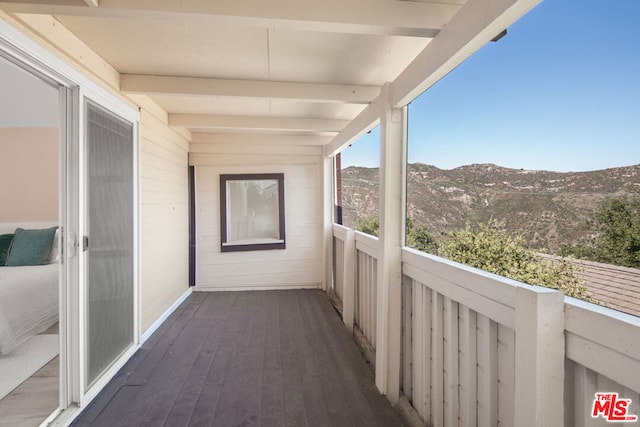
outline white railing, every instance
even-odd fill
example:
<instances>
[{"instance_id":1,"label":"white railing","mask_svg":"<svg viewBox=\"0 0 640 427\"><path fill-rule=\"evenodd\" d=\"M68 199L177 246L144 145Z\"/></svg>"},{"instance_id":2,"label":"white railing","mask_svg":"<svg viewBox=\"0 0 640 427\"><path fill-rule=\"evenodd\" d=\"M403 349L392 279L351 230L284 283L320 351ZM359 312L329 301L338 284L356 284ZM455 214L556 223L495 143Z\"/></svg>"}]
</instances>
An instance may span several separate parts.
<instances>
[{"instance_id":1,"label":"white railing","mask_svg":"<svg viewBox=\"0 0 640 427\"><path fill-rule=\"evenodd\" d=\"M333 252L334 263L333 276L333 291L341 301L343 297L345 264L344 257L345 242L347 239L347 234L349 230L345 227L334 225Z\"/></svg>"},{"instance_id":2,"label":"white railing","mask_svg":"<svg viewBox=\"0 0 640 427\"><path fill-rule=\"evenodd\" d=\"M364 336L374 350L376 345L377 305L377 276L378 238L363 233L355 232L356 248L355 311L355 323L361 330Z\"/></svg>"},{"instance_id":3,"label":"white railing","mask_svg":"<svg viewBox=\"0 0 640 427\"><path fill-rule=\"evenodd\" d=\"M557 401L562 401L562 384L560 379L562 360L562 294L546 289L525 285L410 249L403 249L402 374L402 391L422 418L430 425L466 425L472 426L523 425L529 411L528 405L535 406L540 371L545 370L548 392L551 396L556 389ZM556 328L543 336L538 333L540 328L548 328L547 322L555 321ZM555 307L555 318L541 318L550 315ZM516 341L516 335L530 338ZM563 413L556 407L556 413Z\"/></svg>"},{"instance_id":4,"label":"white railing","mask_svg":"<svg viewBox=\"0 0 640 427\"><path fill-rule=\"evenodd\" d=\"M377 272L378 238L334 224L334 291L341 300L343 315L343 320L348 329L352 332L354 325L358 327L370 346L375 350L377 315Z\"/></svg>"},{"instance_id":5,"label":"white railing","mask_svg":"<svg viewBox=\"0 0 640 427\"><path fill-rule=\"evenodd\" d=\"M632 399L631 412L640 418L640 318L571 298L566 298L565 307L565 324L566 356L567 360L565 376L565 425L586 426L607 425L602 418L595 420L590 416L595 392L616 392L623 398ZM630 425L640 425L639 421Z\"/></svg>"},{"instance_id":6,"label":"white railing","mask_svg":"<svg viewBox=\"0 0 640 427\"><path fill-rule=\"evenodd\" d=\"M640 318L567 297L555 290L531 286L408 248L402 248L402 283L400 392L427 425L511 426L538 425L608 425L603 418L593 419L591 413L595 392L616 392L623 398L632 400L630 415L640 413ZM334 238L344 244L335 264L344 283L343 301L348 301L355 311L343 319L349 329L349 319L363 330L370 343L375 343L376 327L389 319L380 318L376 302L380 284L377 280L378 239L334 225Z\"/></svg>"}]
</instances>

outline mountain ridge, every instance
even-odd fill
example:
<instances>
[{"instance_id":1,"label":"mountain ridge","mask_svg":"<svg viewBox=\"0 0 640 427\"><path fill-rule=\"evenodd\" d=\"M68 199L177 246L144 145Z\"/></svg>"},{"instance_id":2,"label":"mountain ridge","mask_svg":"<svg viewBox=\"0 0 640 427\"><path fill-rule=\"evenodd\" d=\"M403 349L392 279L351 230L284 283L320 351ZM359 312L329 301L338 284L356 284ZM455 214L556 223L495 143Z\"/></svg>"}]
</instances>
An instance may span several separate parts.
<instances>
[{"instance_id":1,"label":"mountain ridge","mask_svg":"<svg viewBox=\"0 0 640 427\"><path fill-rule=\"evenodd\" d=\"M607 197L640 198L640 164L585 172L562 172L508 168L489 163L482 163L466 165L451 169L441 169L435 166L422 163L414 163L407 166L407 215L417 224L425 225L430 232L437 236L455 229L464 227L466 222L474 223L495 220L511 233L522 235L530 248L555 253L562 243L574 243L590 234L585 224L590 216ZM373 215L377 211L378 199L378 169L352 166L342 170L343 202L343 222L352 227L358 217Z\"/></svg>"}]
</instances>

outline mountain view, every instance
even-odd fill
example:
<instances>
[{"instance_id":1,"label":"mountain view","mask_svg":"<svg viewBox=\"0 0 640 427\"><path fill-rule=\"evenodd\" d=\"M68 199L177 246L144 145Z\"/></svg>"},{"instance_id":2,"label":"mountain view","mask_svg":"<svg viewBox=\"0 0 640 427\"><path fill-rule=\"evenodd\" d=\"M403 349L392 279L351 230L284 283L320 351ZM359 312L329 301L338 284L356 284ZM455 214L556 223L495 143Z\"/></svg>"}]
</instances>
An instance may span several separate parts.
<instances>
[{"instance_id":1,"label":"mountain view","mask_svg":"<svg viewBox=\"0 0 640 427\"><path fill-rule=\"evenodd\" d=\"M602 201L609 197L624 198L640 198L640 165L585 172L556 172L533 170L510 169L491 164L475 164L447 170L420 163L413 163L407 167L407 215L417 224L424 225L435 236L464 227L467 221L474 223L495 220L510 233L522 235L530 249L556 253L562 243L574 243L589 234L586 222ZM375 215L378 208L378 168L350 167L342 170L343 223L352 227L359 218Z\"/></svg>"}]
</instances>

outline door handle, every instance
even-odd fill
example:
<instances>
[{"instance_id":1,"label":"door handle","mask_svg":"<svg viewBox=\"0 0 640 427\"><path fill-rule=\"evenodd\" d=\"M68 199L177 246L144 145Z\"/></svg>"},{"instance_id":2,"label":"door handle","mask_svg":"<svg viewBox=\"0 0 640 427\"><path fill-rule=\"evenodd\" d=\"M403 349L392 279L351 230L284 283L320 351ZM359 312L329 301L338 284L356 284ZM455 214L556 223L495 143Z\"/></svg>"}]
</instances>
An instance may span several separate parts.
<instances>
[{"instance_id":1,"label":"door handle","mask_svg":"<svg viewBox=\"0 0 640 427\"><path fill-rule=\"evenodd\" d=\"M71 231L67 231L67 238L68 240L66 246L67 254L67 258L72 258L76 253L78 245L78 242L77 237L75 233Z\"/></svg>"}]
</instances>

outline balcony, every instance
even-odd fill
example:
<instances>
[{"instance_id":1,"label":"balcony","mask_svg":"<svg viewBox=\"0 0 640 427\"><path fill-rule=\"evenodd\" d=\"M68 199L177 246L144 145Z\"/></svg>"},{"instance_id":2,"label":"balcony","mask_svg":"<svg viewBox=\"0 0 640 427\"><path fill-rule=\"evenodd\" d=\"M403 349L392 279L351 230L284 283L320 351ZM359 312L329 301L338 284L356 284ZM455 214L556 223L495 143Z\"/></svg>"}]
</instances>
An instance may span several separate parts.
<instances>
[{"instance_id":1,"label":"balcony","mask_svg":"<svg viewBox=\"0 0 640 427\"><path fill-rule=\"evenodd\" d=\"M66 223L67 244L87 233L86 209L84 98L133 123L136 191L141 201L134 208L139 255L131 256L135 274L131 353L141 333L151 331L194 282L199 291L266 289L270 291L196 293L145 343L95 401L91 399L125 360L121 356L95 385L85 381L87 320L92 309L86 305L88 255L72 246L71 265L64 274L62 314L59 426L76 415L75 407L87 405L76 425L376 425L606 425L604 418L590 418L595 392L616 392L631 401L630 414L640 412L640 319L571 299L555 291L525 285L403 247L408 104L536 6L539 0L454 0L450 1L350 0L315 2L268 1L236 2L84 0L2 2L0 9L0 48L3 58L62 90L53 104L66 113L55 114L59 138L58 195L54 209ZM223 254L220 175L285 173L286 251ZM380 128L380 241L333 223L335 155L378 124ZM323 288L341 313L341 320L320 290L272 291L281 288ZM200 276L190 277L187 241ZM26 117L40 119L26 105Z\"/></svg>"},{"instance_id":2,"label":"balcony","mask_svg":"<svg viewBox=\"0 0 640 427\"><path fill-rule=\"evenodd\" d=\"M385 426L400 425L401 421L388 402L375 388L372 371L361 356L324 292L317 290L296 290L292 291L206 292L192 294L145 344L77 420L74 425L81 426L149 425L184 426L190 425L243 426L255 425L270 426Z\"/></svg>"},{"instance_id":3,"label":"balcony","mask_svg":"<svg viewBox=\"0 0 640 427\"><path fill-rule=\"evenodd\" d=\"M380 298L382 291L378 277L379 239L334 224L333 288L328 292L342 313L342 322L323 291L307 290L195 293L157 330L74 425L403 425L429 425L508 426L543 425L554 418L568 426L606 425L604 418L592 419L591 414L595 392L615 392L631 402L629 416L640 413L640 318L563 296L557 291L523 284L407 248L402 248L402 276L396 334L382 335L385 326L393 325L394 309ZM364 360L368 355L376 373L376 386L371 366ZM386 387L387 400L377 391ZM387 301L393 301L392 291L387 290ZM381 388L381 375L388 379ZM395 337L400 346L391 347ZM394 375L397 382L394 400Z\"/></svg>"}]
</instances>

